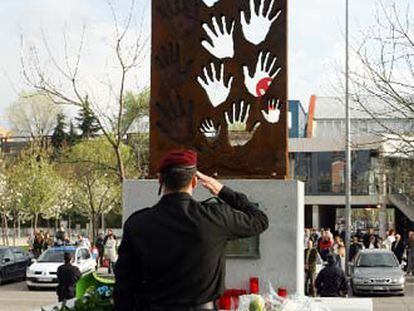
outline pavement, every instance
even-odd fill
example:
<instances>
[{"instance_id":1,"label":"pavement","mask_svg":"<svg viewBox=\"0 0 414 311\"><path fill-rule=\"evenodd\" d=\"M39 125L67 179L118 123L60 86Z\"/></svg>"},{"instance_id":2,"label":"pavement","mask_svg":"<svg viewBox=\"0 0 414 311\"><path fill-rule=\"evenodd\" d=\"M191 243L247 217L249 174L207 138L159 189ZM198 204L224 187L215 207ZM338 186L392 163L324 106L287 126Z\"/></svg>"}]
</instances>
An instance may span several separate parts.
<instances>
[{"instance_id":1,"label":"pavement","mask_svg":"<svg viewBox=\"0 0 414 311\"><path fill-rule=\"evenodd\" d=\"M25 282L19 282L17 283L13 283L3 284L0 288L0 311L30 311L37 307L51 305L57 302L57 297L54 290L43 290L29 291L26 286ZM407 281L406 294L402 297L379 296L373 297L374 307L374 311L414 311L414 278L410 277Z\"/></svg>"}]
</instances>

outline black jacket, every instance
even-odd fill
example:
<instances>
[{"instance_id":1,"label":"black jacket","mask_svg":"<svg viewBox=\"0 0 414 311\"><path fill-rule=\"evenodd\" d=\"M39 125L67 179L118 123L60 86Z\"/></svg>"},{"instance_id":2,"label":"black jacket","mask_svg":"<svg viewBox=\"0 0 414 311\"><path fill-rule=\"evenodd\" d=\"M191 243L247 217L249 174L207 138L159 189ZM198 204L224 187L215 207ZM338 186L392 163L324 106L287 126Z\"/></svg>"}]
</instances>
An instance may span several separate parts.
<instances>
[{"instance_id":1,"label":"black jacket","mask_svg":"<svg viewBox=\"0 0 414 311\"><path fill-rule=\"evenodd\" d=\"M75 286L81 275L80 271L79 271L78 267L74 266L70 264L64 264L58 267L57 274L58 281L59 285L58 284L57 290L58 300L61 301L65 299L71 299L75 297Z\"/></svg>"},{"instance_id":2,"label":"black jacket","mask_svg":"<svg viewBox=\"0 0 414 311\"><path fill-rule=\"evenodd\" d=\"M350 246L349 253L349 257L351 262L353 260L360 250L362 250L363 246L359 243L355 243L353 242Z\"/></svg>"},{"instance_id":3,"label":"black jacket","mask_svg":"<svg viewBox=\"0 0 414 311\"><path fill-rule=\"evenodd\" d=\"M321 270L317 277L315 284L318 294L322 297L339 297L347 294L348 290L348 286L344 272L341 268L339 268L335 263L327 266Z\"/></svg>"},{"instance_id":4,"label":"black jacket","mask_svg":"<svg viewBox=\"0 0 414 311\"><path fill-rule=\"evenodd\" d=\"M401 239L400 242L399 240L397 245L397 242L398 241L394 241L391 248L398 260L401 265L403 254L404 254L405 246L404 242Z\"/></svg>"},{"instance_id":5,"label":"black jacket","mask_svg":"<svg viewBox=\"0 0 414 311\"><path fill-rule=\"evenodd\" d=\"M219 208L200 204L187 193L175 193L164 195L154 207L136 212L128 219L124 225L123 235L115 270L116 282L114 291L115 307L117 311L129 311L139 307L153 304L165 306L172 305L194 306L216 299L224 292L225 264L225 258L224 254L226 241L234 239L253 236L262 233L268 226L268 217L250 202L245 195L233 191L227 187L223 187L218 196L228 204Z\"/></svg>"}]
</instances>

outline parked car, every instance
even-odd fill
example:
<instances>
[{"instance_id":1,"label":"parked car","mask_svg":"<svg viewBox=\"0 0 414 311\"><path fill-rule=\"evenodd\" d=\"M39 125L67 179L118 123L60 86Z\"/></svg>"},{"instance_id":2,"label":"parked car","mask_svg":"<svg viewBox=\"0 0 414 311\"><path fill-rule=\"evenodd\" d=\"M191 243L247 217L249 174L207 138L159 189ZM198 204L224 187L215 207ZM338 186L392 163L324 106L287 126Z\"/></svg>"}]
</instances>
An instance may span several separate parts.
<instances>
[{"instance_id":1,"label":"parked car","mask_svg":"<svg viewBox=\"0 0 414 311\"><path fill-rule=\"evenodd\" d=\"M397 259L392 251L380 249L364 249L357 254L354 261L351 265L351 285L354 295L363 294L393 294L404 295L405 285L405 274L401 268Z\"/></svg>"},{"instance_id":2,"label":"parked car","mask_svg":"<svg viewBox=\"0 0 414 311\"><path fill-rule=\"evenodd\" d=\"M53 247L46 250L35 262L27 268L26 275L26 282L28 289L43 288L54 288L58 286L57 273L58 267L64 264L64 253L66 252L71 253L74 260L74 265L78 267L82 275L94 271L96 266L96 262L93 258L89 249L85 247L67 246L63 246L59 247Z\"/></svg>"},{"instance_id":3,"label":"parked car","mask_svg":"<svg viewBox=\"0 0 414 311\"><path fill-rule=\"evenodd\" d=\"M17 247L0 246L0 286L3 281L20 280L24 280L27 266L31 263L31 258L28 253L21 248Z\"/></svg>"}]
</instances>

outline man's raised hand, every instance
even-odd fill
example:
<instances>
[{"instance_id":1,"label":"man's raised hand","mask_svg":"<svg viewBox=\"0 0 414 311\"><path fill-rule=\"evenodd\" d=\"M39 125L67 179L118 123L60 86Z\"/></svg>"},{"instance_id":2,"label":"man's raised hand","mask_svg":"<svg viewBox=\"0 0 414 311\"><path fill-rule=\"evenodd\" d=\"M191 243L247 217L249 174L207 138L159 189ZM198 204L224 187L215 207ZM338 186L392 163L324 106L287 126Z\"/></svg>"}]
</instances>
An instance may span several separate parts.
<instances>
[{"instance_id":1,"label":"man's raised hand","mask_svg":"<svg viewBox=\"0 0 414 311\"><path fill-rule=\"evenodd\" d=\"M220 182L213 178L201 173L199 171L196 173L203 187L210 191L213 195L217 196L220 192L222 190L223 186Z\"/></svg>"}]
</instances>

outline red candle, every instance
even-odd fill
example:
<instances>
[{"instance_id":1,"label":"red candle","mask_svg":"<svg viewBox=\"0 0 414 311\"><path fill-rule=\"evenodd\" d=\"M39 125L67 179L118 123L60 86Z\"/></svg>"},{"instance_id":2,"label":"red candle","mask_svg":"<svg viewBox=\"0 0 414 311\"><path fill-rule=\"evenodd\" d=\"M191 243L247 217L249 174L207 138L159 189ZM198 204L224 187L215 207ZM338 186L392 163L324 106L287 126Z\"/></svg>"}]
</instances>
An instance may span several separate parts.
<instances>
[{"instance_id":1,"label":"red candle","mask_svg":"<svg viewBox=\"0 0 414 311\"><path fill-rule=\"evenodd\" d=\"M251 277L250 280L250 293L253 294L258 294L259 292L259 281L258 277Z\"/></svg>"},{"instance_id":2,"label":"red candle","mask_svg":"<svg viewBox=\"0 0 414 311\"><path fill-rule=\"evenodd\" d=\"M287 292L286 288L278 288L278 296L285 298L287 297Z\"/></svg>"},{"instance_id":3,"label":"red candle","mask_svg":"<svg viewBox=\"0 0 414 311\"><path fill-rule=\"evenodd\" d=\"M223 310L230 310L231 308L231 296L229 291L227 291L220 297L219 304L219 308Z\"/></svg>"}]
</instances>

